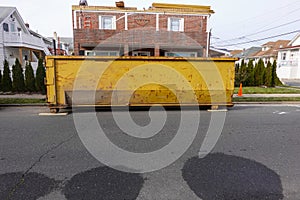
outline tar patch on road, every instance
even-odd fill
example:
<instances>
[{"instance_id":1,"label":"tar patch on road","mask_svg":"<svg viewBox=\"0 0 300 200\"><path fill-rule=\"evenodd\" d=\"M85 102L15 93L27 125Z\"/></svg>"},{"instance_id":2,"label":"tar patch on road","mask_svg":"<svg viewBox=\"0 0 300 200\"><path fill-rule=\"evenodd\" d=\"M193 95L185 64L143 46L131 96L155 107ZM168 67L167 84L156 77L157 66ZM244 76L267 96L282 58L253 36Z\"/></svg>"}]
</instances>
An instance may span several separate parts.
<instances>
[{"instance_id":1,"label":"tar patch on road","mask_svg":"<svg viewBox=\"0 0 300 200\"><path fill-rule=\"evenodd\" d=\"M201 159L195 157L188 160L182 170L183 176L184 179L197 196L204 200L227 200L231 199L240 200L279 200L283 199L283 191L280 177L276 173L265 166L257 162L239 157L217 153L215 154L211 154Z\"/></svg>"},{"instance_id":2,"label":"tar patch on road","mask_svg":"<svg viewBox=\"0 0 300 200\"><path fill-rule=\"evenodd\" d=\"M51 179L44 175L36 173L29 173L24 176L22 172L18 172L16 173L9 173L1 175L0 176L0 199L3 200L8 200L6 199L12 200L27 199L25 200L37 199L46 195L50 193L54 190L55 190L58 185L58 182L53 179Z\"/></svg>"},{"instance_id":3,"label":"tar patch on road","mask_svg":"<svg viewBox=\"0 0 300 200\"><path fill-rule=\"evenodd\" d=\"M63 192L66 198L70 200L79 200L83 199L87 200L102 199L109 200L107 199L120 200L131 200L137 198L142 187L143 187L144 181L143 177L141 175L122 172L112 169L108 167L100 167L76 175L68 182L66 184Z\"/></svg>"}]
</instances>

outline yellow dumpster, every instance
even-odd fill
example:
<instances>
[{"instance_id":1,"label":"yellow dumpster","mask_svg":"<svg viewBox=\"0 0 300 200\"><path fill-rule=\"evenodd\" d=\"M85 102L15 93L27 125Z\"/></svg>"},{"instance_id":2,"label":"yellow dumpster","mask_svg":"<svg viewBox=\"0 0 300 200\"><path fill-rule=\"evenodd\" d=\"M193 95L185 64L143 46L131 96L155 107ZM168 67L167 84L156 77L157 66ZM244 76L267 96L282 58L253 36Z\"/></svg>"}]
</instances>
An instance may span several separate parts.
<instances>
[{"instance_id":1,"label":"yellow dumpster","mask_svg":"<svg viewBox=\"0 0 300 200\"><path fill-rule=\"evenodd\" d=\"M234 87L234 65L235 59L229 58L192 58L158 57L96 57L74 56L46 56L46 74L47 100L51 112L58 112L59 108L90 106L151 106L155 105L170 106L232 106L232 99Z\"/></svg>"}]
</instances>

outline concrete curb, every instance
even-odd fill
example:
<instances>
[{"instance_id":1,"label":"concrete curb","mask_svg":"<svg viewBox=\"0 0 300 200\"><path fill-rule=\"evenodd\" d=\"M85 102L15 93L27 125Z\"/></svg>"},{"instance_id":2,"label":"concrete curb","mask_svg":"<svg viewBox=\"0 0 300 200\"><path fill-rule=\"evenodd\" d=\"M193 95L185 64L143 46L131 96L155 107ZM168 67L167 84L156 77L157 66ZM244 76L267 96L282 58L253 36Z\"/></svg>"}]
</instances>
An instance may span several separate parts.
<instances>
[{"instance_id":1,"label":"concrete curb","mask_svg":"<svg viewBox=\"0 0 300 200\"><path fill-rule=\"evenodd\" d=\"M35 104L0 104L0 107L39 107L48 106L48 104L45 104L37 103Z\"/></svg>"},{"instance_id":2,"label":"concrete curb","mask_svg":"<svg viewBox=\"0 0 300 200\"><path fill-rule=\"evenodd\" d=\"M300 106L300 101L268 101L270 102L266 101L268 102L233 102L233 104L299 104Z\"/></svg>"},{"instance_id":3,"label":"concrete curb","mask_svg":"<svg viewBox=\"0 0 300 200\"><path fill-rule=\"evenodd\" d=\"M280 101L276 102L278 101L273 102L275 101L271 101L269 102L233 102L234 105L245 104L250 104L248 105L257 104L299 104L300 106L300 101ZM41 103L38 103L34 104L0 104L0 107L48 107L48 104Z\"/></svg>"}]
</instances>

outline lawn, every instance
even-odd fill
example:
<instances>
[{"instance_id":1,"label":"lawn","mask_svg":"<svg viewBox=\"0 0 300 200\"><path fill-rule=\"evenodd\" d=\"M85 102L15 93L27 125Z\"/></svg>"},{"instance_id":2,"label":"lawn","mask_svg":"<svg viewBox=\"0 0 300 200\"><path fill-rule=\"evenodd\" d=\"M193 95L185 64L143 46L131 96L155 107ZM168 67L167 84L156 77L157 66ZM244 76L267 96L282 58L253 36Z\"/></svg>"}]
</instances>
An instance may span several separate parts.
<instances>
[{"instance_id":1,"label":"lawn","mask_svg":"<svg viewBox=\"0 0 300 200\"><path fill-rule=\"evenodd\" d=\"M300 88L288 87L277 87L273 88L255 87L243 87L243 94L300 94ZM238 86L236 89L235 87L234 93L237 94L239 89Z\"/></svg>"}]
</instances>

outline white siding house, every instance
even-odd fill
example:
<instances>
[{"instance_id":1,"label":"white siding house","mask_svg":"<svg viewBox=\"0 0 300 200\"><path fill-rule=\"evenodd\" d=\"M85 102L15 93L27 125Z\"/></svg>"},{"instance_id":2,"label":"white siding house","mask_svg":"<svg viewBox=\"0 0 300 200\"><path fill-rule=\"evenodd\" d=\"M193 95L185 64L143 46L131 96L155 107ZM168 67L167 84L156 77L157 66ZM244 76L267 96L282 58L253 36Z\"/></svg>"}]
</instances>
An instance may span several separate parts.
<instances>
[{"instance_id":1,"label":"white siding house","mask_svg":"<svg viewBox=\"0 0 300 200\"><path fill-rule=\"evenodd\" d=\"M3 61L6 59L9 63L11 67L14 63L16 58L18 58L20 62L24 67L26 61L31 61L34 69L36 68L37 64L38 58L50 54L48 48L51 44L51 40L45 38L29 29L29 25L25 24L19 13L15 7L0 7L0 70L4 69L3 68Z\"/></svg>"},{"instance_id":2,"label":"white siding house","mask_svg":"<svg viewBox=\"0 0 300 200\"><path fill-rule=\"evenodd\" d=\"M284 82L293 80L297 80L300 81L300 51L300 32L288 45L288 46L284 48L280 48L278 52L278 63L277 74L280 79Z\"/></svg>"}]
</instances>

